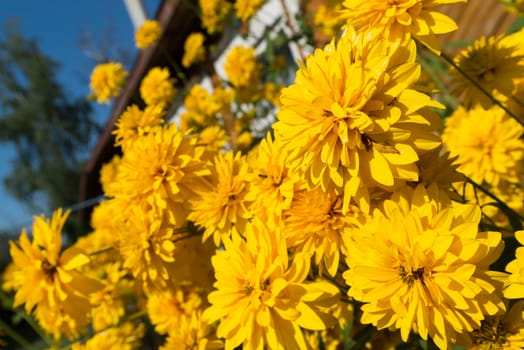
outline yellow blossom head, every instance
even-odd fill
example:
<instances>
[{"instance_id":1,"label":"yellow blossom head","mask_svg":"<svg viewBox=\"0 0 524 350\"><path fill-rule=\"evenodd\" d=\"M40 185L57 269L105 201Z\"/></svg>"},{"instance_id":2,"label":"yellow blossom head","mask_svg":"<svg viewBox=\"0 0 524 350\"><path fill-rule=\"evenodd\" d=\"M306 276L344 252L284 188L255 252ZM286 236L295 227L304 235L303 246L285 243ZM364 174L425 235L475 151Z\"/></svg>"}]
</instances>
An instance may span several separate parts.
<instances>
[{"instance_id":1,"label":"yellow blossom head","mask_svg":"<svg viewBox=\"0 0 524 350\"><path fill-rule=\"evenodd\" d=\"M142 80L140 87L140 94L142 98L147 105L158 105L165 108L171 104L176 96L177 90L175 87L176 79L171 76L169 71L167 68L153 67Z\"/></svg>"},{"instance_id":2,"label":"yellow blossom head","mask_svg":"<svg viewBox=\"0 0 524 350\"><path fill-rule=\"evenodd\" d=\"M223 28L229 12L232 6L230 2L226 0L199 0L199 4L201 12L201 20L203 26L209 34L213 34L222 30Z\"/></svg>"},{"instance_id":3,"label":"yellow blossom head","mask_svg":"<svg viewBox=\"0 0 524 350\"><path fill-rule=\"evenodd\" d=\"M270 133L265 137L249 156L250 172L250 184L248 198L253 201L251 208L254 214L267 223L270 228L277 227L282 219L283 211L291 206L296 184L300 181L287 166L288 155L287 151L278 140L274 140Z\"/></svg>"},{"instance_id":4,"label":"yellow blossom head","mask_svg":"<svg viewBox=\"0 0 524 350\"><path fill-rule=\"evenodd\" d=\"M260 83L261 65L257 61L254 48L252 47L247 47L237 46L232 48L226 57L226 61L224 67L227 77L230 82L236 89L236 93L242 101L248 101L255 95L258 90L258 84Z\"/></svg>"},{"instance_id":5,"label":"yellow blossom head","mask_svg":"<svg viewBox=\"0 0 524 350\"><path fill-rule=\"evenodd\" d=\"M338 289L327 281L305 282L309 269L309 260L304 254L298 254L290 261L284 241L277 230L269 230L261 220L253 219L242 234L245 239L237 236L224 240L224 250L218 250L212 260L216 281L214 285L216 289L207 296L211 306L205 310L203 317L208 322L220 321L216 335L225 339L225 349L232 349L242 344L244 349L261 349L265 348L302 349L307 348L301 328L318 330L325 329L334 324L334 318L328 314L331 310L324 306L335 304L338 296Z\"/></svg>"},{"instance_id":6,"label":"yellow blossom head","mask_svg":"<svg viewBox=\"0 0 524 350\"><path fill-rule=\"evenodd\" d=\"M195 311L189 315L181 318L179 326L172 332L168 336L164 345L160 347L160 350L183 349L196 349L200 350L215 349L223 349L225 344L220 340L216 339L215 332L215 327L204 320L203 320L201 311Z\"/></svg>"},{"instance_id":7,"label":"yellow blossom head","mask_svg":"<svg viewBox=\"0 0 524 350\"><path fill-rule=\"evenodd\" d=\"M122 87L123 87L126 82L126 78L128 74L120 63L109 62L107 63L100 64L95 67L91 74L90 81L90 88L92 92L92 97L99 103L109 102L112 98L118 96Z\"/></svg>"},{"instance_id":8,"label":"yellow blossom head","mask_svg":"<svg viewBox=\"0 0 524 350\"><path fill-rule=\"evenodd\" d=\"M32 229L32 241L30 241L24 228L17 243L10 241L10 251L13 263L16 267L12 274L15 291L14 308L23 304L27 313L33 312L41 327L57 339L63 334L73 338L79 335L80 329L87 324L90 306L87 296L102 287L97 281L81 274L79 268L89 263L89 257L80 249L73 246L61 252L62 244L62 229L69 213L58 209L53 214L51 218L35 217Z\"/></svg>"},{"instance_id":9,"label":"yellow blossom head","mask_svg":"<svg viewBox=\"0 0 524 350\"><path fill-rule=\"evenodd\" d=\"M350 235L352 230L357 228L365 222L366 218L356 206L352 205L346 213L342 213L342 197L325 193L319 188L313 190L302 190L295 193L290 207L283 212L283 235L286 239L287 246L298 252L303 252L313 257L313 263L318 267L320 275L326 273L334 277L337 273L339 266L342 243L342 237Z\"/></svg>"},{"instance_id":10,"label":"yellow blossom head","mask_svg":"<svg viewBox=\"0 0 524 350\"><path fill-rule=\"evenodd\" d=\"M160 105L149 105L143 111L137 105L132 105L127 107L125 111L121 115L115 125L116 129L112 133L115 137L115 146L120 146L124 151L138 138L149 132L156 127L162 125L163 121L163 117L165 113L164 108Z\"/></svg>"},{"instance_id":11,"label":"yellow blossom head","mask_svg":"<svg viewBox=\"0 0 524 350\"><path fill-rule=\"evenodd\" d=\"M155 327L155 331L160 334L167 334L175 332L180 325L184 317L189 317L193 312L204 309L205 304L201 294L195 289L180 286L174 289L168 289L157 291L148 296L147 303L147 311L152 323Z\"/></svg>"},{"instance_id":12,"label":"yellow blossom head","mask_svg":"<svg viewBox=\"0 0 524 350\"><path fill-rule=\"evenodd\" d=\"M439 46L436 35L448 33L457 29L456 23L449 17L437 11L433 11L434 7L445 4L461 2L465 2L465 0L343 0L344 11L342 17L347 19L347 24L363 31L372 30L377 35L392 41L402 40L407 36L414 36L416 39L435 52L439 52Z\"/></svg>"},{"instance_id":13,"label":"yellow blossom head","mask_svg":"<svg viewBox=\"0 0 524 350\"><path fill-rule=\"evenodd\" d=\"M144 202L157 210L163 211L170 217L170 221L174 224L180 225L184 223L187 212L183 205L185 201L195 197L195 191L202 191L207 182L202 178L210 173L201 158L204 151L203 147L196 147L195 142L177 129L176 124L170 124L165 126L156 128L150 132L138 138L126 151L122 159L117 179L119 192L113 194L115 198L133 203Z\"/></svg>"},{"instance_id":14,"label":"yellow blossom head","mask_svg":"<svg viewBox=\"0 0 524 350\"><path fill-rule=\"evenodd\" d=\"M211 171L211 176L209 180L209 188L200 192L200 196L193 199L189 219L199 226L205 228L203 240L205 240L212 235L215 243L218 246L223 238L229 236L233 227L237 230L243 231L246 224L251 216L248 207L248 202L245 197L248 191L248 184L247 177L248 166L245 158L238 151L235 155L231 150L224 155L220 153L215 157Z\"/></svg>"},{"instance_id":15,"label":"yellow blossom head","mask_svg":"<svg viewBox=\"0 0 524 350\"><path fill-rule=\"evenodd\" d=\"M319 28L323 37L328 38L328 40L336 35L340 30L344 22L344 18L340 15L343 8L341 2L337 0L328 0L321 4L315 12L313 22L315 26Z\"/></svg>"},{"instance_id":16,"label":"yellow blossom head","mask_svg":"<svg viewBox=\"0 0 524 350\"><path fill-rule=\"evenodd\" d=\"M206 50L204 44L205 38L204 34L200 33L191 33L186 39L184 46L184 54L182 60L182 65L187 68L196 63L202 62L206 56Z\"/></svg>"},{"instance_id":17,"label":"yellow blossom head","mask_svg":"<svg viewBox=\"0 0 524 350\"><path fill-rule=\"evenodd\" d=\"M502 36L492 36L487 38L483 37L477 40L470 46L459 53L454 60L460 69L497 99L506 100L512 97L515 86L515 81L524 75L524 61L522 49L523 45L510 36L505 38ZM468 79L460 72L456 70L451 70L451 76L452 92L457 96L461 97L466 108L471 108L477 103L482 105L486 109L493 105L493 101L482 92ZM522 36L518 39L522 40Z\"/></svg>"},{"instance_id":18,"label":"yellow blossom head","mask_svg":"<svg viewBox=\"0 0 524 350\"><path fill-rule=\"evenodd\" d=\"M141 49L145 49L157 42L162 34L162 28L159 22L155 20L145 20L139 28L135 32L135 43L137 48Z\"/></svg>"},{"instance_id":19,"label":"yellow blossom head","mask_svg":"<svg viewBox=\"0 0 524 350\"><path fill-rule=\"evenodd\" d=\"M515 350L524 348L524 301L521 300L516 303L503 315L490 316L483 320L481 326L469 334L470 336L472 345L467 349L474 350L493 350L497 349L504 350Z\"/></svg>"},{"instance_id":20,"label":"yellow blossom head","mask_svg":"<svg viewBox=\"0 0 524 350\"><path fill-rule=\"evenodd\" d=\"M469 331L478 328L487 315L495 315L506 309L500 296L502 284L492 277L489 267L501 254L503 247L500 232L478 232L478 226L481 216L479 208L471 205L457 205L445 207L434 200L422 185L411 191L401 192L383 203L383 209L374 211L373 218L344 241L347 264L349 268L343 275L350 288L348 295L363 303L361 323L374 325L379 329L400 329L402 340L407 341L411 330L417 333L424 339L430 337L440 349L447 349L449 344L454 344Z\"/></svg>"},{"instance_id":21,"label":"yellow blossom head","mask_svg":"<svg viewBox=\"0 0 524 350\"><path fill-rule=\"evenodd\" d=\"M343 195L343 211L347 211L352 197L365 212L369 210L369 192L378 187L389 192L408 181L418 181L419 170L416 164L420 154L438 146L441 142L434 132L439 123L438 117L426 107L440 107L426 95L409 88L419 79L420 67L415 61L415 43L408 41L402 45L381 39L371 40L369 36L349 31L343 38L315 52L297 72L295 83L282 91L281 100L282 105L274 125L275 133L290 151L295 161L292 165L306 181L310 189L320 186L324 192Z\"/></svg>"},{"instance_id":22,"label":"yellow blossom head","mask_svg":"<svg viewBox=\"0 0 524 350\"><path fill-rule=\"evenodd\" d=\"M199 84L194 84L187 95L184 99L184 105L186 109L184 116L187 127L199 130L208 126L217 125L217 114L220 110L221 106L209 92L208 90Z\"/></svg>"},{"instance_id":23,"label":"yellow blossom head","mask_svg":"<svg viewBox=\"0 0 524 350\"><path fill-rule=\"evenodd\" d=\"M237 0L234 5L236 16L243 22L248 21L251 17L255 15L259 8L264 4L265 0Z\"/></svg>"},{"instance_id":24,"label":"yellow blossom head","mask_svg":"<svg viewBox=\"0 0 524 350\"><path fill-rule=\"evenodd\" d=\"M104 194L108 195L113 192L112 187L116 182L118 170L121 161L121 157L119 155L115 155L109 162L103 165L100 171L100 183L102 187Z\"/></svg>"},{"instance_id":25,"label":"yellow blossom head","mask_svg":"<svg viewBox=\"0 0 524 350\"><path fill-rule=\"evenodd\" d=\"M458 170L478 183L485 182L496 187L501 180L516 182L521 180L524 169L524 142L521 138L522 129L518 123L507 115L501 108L495 106L490 109L485 109L477 105L468 111L463 108L458 108L451 116L446 119L446 127L442 136L445 145L450 152L452 156L458 156L457 163L460 164Z\"/></svg>"}]
</instances>

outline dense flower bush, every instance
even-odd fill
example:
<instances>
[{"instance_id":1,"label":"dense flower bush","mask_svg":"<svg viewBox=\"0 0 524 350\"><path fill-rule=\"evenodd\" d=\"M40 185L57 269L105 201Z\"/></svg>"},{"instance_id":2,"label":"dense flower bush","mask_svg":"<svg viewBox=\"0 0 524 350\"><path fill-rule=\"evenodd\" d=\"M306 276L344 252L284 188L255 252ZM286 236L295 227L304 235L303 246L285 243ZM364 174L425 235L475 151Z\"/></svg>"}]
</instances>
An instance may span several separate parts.
<instances>
[{"instance_id":1,"label":"dense flower bush","mask_svg":"<svg viewBox=\"0 0 524 350\"><path fill-rule=\"evenodd\" d=\"M95 206L90 234L63 248L61 232L68 213L59 208L50 218L35 217L31 236L24 231L10 246L12 262L3 275L2 288L14 296L13 308L21 308L52 341L48 346L78 349L133 349L156 346L165 349L515 349L524 348L524 168L524 29L507 35L479 39L452 58L441 47L438 36L458 28L437 6L461 0L328 0L303 20L317 32L317 47L290 70L286 57L270 49L279 43L295 47L300 57L314 42L292 22L284 2L280 3L292 36L265 37L267 47L263 55L256 47L234 46L226 51L222 77L212 61L213 48L205 46L206 38L236 24L244 33L249 19L264 9L264 1L199 1L203 33L193 33L186 41L182 65L209 74L211 89L203 83L189 85L179 66L151 68L139 87L143 106L129 105L114 127L115 145L123 152L102 168L100 180L107 199ZM91 86L99 103L116 95L126 75L113 64L95 68ZM183 107L173 124L165 120L176 95L183 94ZM150 40L145 26L136 33L146 47L158 38L162 30L149 22L153 35ZM450 65L433 70L428 58ZM506 2L517 13L521 2ZM437 90L432 79L441 74Z\"/></svg>"}]
</instances>

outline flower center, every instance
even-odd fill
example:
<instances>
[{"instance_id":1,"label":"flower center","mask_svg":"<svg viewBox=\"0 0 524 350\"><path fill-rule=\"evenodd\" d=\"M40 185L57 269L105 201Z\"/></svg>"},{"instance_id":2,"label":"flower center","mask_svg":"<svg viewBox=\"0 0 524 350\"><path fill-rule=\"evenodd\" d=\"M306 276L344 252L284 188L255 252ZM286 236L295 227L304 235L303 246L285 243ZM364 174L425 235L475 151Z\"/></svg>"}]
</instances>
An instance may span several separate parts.
<instances>
[{"instance_id":1,"label":"flower center","mask_svg":"<svg viewBox=\"0 0 524 350\"><path fill-rule=\"evenodd\" d=\"M42 264L42 268L44 272L44 273L50 282L51 282L54 280L54 276L57 271L56 266L54 266L46 259L45 259Z\"/></svg>"},{"instance_id":2,"label":"flower center","mask_svg":"<svg viewBox=\"0 0 524 350\"><path fill-rule=\"evenodd\" d=\"M423 267L416 269L411 268L411 271L407 271L404 266L400 265L398 268L400 278L403 283L407 283L410 288L413 285L416 280L420 280L420 282L424 285L425 285L424 278L425 268Z\"/></svg>"},{"instance_id":3,"label":"flower center","mask_svg":"<svg viewBox=\"0 0 524 350\"><path fill-rule=\"evenodd\" d=\"M499 349L507 343L507 336L509 332L505 327L503 323L496 318L490 319L483 320L480 328L472 332L472 336L474 344L479 344L488 345L487 349Z\"/></svg>"}]
</instances>

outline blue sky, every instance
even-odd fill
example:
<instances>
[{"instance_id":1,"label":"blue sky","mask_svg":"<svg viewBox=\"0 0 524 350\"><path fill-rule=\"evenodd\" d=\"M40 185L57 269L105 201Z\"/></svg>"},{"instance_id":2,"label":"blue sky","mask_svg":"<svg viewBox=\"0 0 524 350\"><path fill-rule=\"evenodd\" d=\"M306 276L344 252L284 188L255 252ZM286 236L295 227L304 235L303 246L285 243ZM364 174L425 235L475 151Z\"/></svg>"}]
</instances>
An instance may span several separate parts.
<instances>
[{"instance_id":1,"label":"blue sky","mask_svg":"<svg viewBox=\"0 0 524 350\"><path fill-rule=\"evenodd\" d=\"M15 20L19 31L26 37L37 40L42 51L60 64L58 79L62 84L65 90L75 96L87 96L89 92L88 84L89 76L95 62L80 49L79 41L83 33L90 33L95 42L100 42L109 30L119 47L131 53L131 63L136 53L133 41L134 30L123 0L60 0L46 1L24 0L1 1L0 8L0 24L1 32L6 21ZM7 229L14 229L18 231L21 227L30 225L32 221L32 215L41 213L33 213L5 192L2 182L0 185L0 231ZM9 171L9 163L13 156L11 149L0 144L0 179ZM156 9L161 1L157 0L143 0L149 18L154 17ZM98 119L104 124L111 110L111 106L98 106L95 112Z\"/></svg>"}]
</instances>

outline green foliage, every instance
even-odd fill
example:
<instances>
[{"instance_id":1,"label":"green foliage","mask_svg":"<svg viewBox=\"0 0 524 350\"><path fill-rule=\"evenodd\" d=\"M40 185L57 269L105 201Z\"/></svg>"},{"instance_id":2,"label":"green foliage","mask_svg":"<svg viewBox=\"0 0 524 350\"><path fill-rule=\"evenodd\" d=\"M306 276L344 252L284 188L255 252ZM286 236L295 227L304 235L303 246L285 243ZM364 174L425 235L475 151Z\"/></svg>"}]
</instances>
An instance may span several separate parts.
<instances>
[{"instance_id":1,"label":"green foliage","mask_svg":"<svg viewBox=\"0 0 524 350\"><path fill-rule=\"evenodd\" d=\"M90 103L83 97L75 98L65 91L56 78L59 65L40 50L36 42L25 38L12 29L6 29L5 40L0 41L0 99L0 143L13 147L16 155L12 162L10 172L4 179L5 188L15 197L35 209L43 210L70 205L77 201L78 190L81 168L95 137L101 129L92 118L92 109Z\"/></svg>"}]
</instances>

